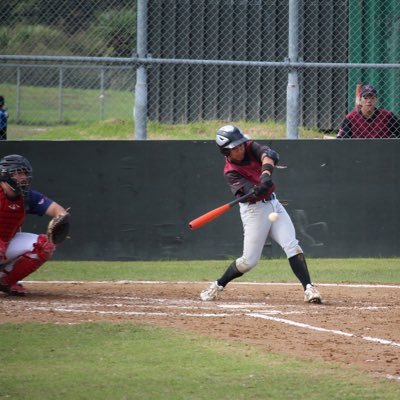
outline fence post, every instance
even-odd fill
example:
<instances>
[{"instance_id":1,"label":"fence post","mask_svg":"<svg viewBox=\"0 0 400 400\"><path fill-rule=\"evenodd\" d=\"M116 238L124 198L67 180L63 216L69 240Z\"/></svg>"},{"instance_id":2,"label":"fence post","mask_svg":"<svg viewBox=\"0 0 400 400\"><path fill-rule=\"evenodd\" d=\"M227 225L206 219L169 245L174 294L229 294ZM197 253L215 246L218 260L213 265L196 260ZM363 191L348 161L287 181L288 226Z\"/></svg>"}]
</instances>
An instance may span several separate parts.
<instances>
[{"instance_id":1,"label":"fence post","mask_svg":"<svg viewBox=\"0 0 400 400\"><path fill-rule=\"evenodd\" d=\"M135 139L138 140L146 140L147 136L147 101L148 97L147 88L147 73L146 66L142 65L138 65L136 73L136 79L134 107ZM137 54L139 58L143 58L147 57L147 12L148 0L138 0L137 5Z\"/></svg>"},{"instance_id":2,"label":"fence post","mask_svg":"<svg viewBox=\"0 0 400 400\"><path fill-rule=\"evenodd\" d=\"M105 73L104 69L101 69L100 74L100 94L99 99L100 97L100 120L103 120L104 118L104 102L105 94L104 96L105 86Z\"/></svg>"},{"instance_id":3,"label":"fence post","mask_svg":"<svg viewBox=\"0 0 400 400\"><path fill-rule=\"evenodd\" d=\"M63 122L64 118L64 107L63 88L63 68L64 67L60 66L59 71L59 121L62 122Z\"/></svg>"},{"instance_id":4,"label":"fence post","mask_svg":"<svg viewBox=\"0 0 400 400\"><path fill-rule=\"evenodd\" d=\"M299 94L298 73L296 69L290 69L288 74L287 97L286 138L289 139L298 139L299 111L299 101L300 97ZM288 62L298 62L298 49L299 13L299 0L289 0L289 39Z\"/></svg>"},{"instance_id":5,"label":"fence post","mask_svg":"<svg viewBox=\"0 0 400 400\"><path fill-rule=\"evenodd\" d=\"M16 88L16 122L19 123L20 121L20 96L21 72L21 68L17 66Z\"/></svg>"}]
</instances>

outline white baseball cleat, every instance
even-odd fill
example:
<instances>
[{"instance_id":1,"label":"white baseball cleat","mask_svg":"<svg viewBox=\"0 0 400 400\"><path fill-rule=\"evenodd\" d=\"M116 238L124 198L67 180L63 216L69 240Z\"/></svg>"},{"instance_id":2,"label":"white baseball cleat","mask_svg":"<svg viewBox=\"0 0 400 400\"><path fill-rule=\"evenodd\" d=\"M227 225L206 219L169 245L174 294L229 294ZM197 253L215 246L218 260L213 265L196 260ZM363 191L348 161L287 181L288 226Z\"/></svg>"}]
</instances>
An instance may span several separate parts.
<instances>
[{"instance_id":1,"label":"white baseball cleat","mask_svg":"<svg viewBox=\"0 0 400 400\"><path fill-rule=\"evenodd\" d=\"M322 302L320 293L319 292L315 287L313 284L309 284L306 286L306 290L304 292L304 300L305 302L314 303L320 303Z\"/></svg>"},{"instance_id":2,"label":"white baseball cleat","mask_svg":"<svg viewBox=\"0 0 400 400\"><path fill-rule=\"evenodd\" d=\"M200 296L201 300L206 301L211 301L217 298L219 292L221 292L224 288L224 287L217 284L217 281L211 283L209 287L203 290L200 294Z\"/></svg>"}]
</instances>

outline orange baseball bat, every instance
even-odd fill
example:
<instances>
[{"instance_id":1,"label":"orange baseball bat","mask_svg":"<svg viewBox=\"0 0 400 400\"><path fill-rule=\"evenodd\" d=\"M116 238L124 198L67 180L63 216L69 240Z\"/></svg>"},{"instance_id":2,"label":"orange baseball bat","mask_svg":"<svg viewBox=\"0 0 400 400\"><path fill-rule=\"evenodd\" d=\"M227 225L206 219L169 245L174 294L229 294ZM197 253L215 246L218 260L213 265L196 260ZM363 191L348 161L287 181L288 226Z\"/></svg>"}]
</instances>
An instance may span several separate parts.
<instances>
[{"instance_id":1,"label":"orange baseball bat","mask_svg":"<svg viewBox=\"0 0 400 400\"><path fill-rule=\"evenodd\" d=\"M226 212L231 208L240 202L250 197L254 194L253 190L246 194L230 202L220 206L212 210L189 222L189 227L191 230L195 230L203 226Z\"/></svg>"}]
</instances>

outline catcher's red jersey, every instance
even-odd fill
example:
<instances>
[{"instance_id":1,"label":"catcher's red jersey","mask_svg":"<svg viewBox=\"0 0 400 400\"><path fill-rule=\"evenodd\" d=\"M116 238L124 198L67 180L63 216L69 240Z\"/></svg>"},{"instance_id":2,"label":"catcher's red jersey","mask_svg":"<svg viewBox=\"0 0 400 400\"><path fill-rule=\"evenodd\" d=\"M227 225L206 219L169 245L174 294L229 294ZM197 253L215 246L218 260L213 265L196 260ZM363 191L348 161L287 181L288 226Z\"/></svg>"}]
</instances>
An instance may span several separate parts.
<instances>
[{"instance_id":1,"label":"catcher's red jersey","mask_svg":"<svg viewBox=\"0 0 400 400\"><path fill-rule=\"evenodd\" d=\"M7 246L10 241L15 235L23 223L25 219L25 214L24 201L22 196L14 200L9 200L1 189L0 194L0 238Z\"/></svg>"}]
</instances>

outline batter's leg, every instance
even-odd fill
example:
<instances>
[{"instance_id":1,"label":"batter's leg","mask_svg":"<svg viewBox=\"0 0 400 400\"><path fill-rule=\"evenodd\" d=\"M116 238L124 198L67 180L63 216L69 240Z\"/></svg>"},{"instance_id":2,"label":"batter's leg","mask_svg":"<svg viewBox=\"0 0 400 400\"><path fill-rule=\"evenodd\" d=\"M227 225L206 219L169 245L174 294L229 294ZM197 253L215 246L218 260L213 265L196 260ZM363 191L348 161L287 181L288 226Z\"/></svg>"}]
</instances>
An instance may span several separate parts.
<instances>
[{"instance_id":1,"label":"batter's leg","mask_svg":"<svg viewBox=\"0 0 400 400\"><path fill-rule=\"evenodd\" d=\"M279 216L278 220L274 223L271 229L270 237L278 243L286 253L289 263L295 275L299 279L305 291L308 284L311 284L310 276L303 252L295 235L295 229L290 217L282 205L278 201L275 205Z\"/></svg>"},{"instance_id":2,"label":"batter's leg","mask_svg":"<svg viewBox=\"0 0 400 400\"><path fill-rule=\"evenodd\" d=\"M240 204L240 209L244 232L243 253L241 257L236 260L236 267L240 272L245 273L255 267L259 261L268 235L270 231L272 222L268 218L269 213L273 210L269 203L258 202L254 204Z\"/></svg>"},{"instance_id":3,"label":"batter's leg","mask_svg":"<svg viewBox=\"0 0 400 400\"><path fill-rule=\"evenodd\" d=\"M289 215L286 210L278 200L272 200L271 204L275 212L277 212L279 217L278 217L277 221L272 224L270 231L270 238L276 242L282 248L286 255L288 259L298 254L303 253L303 251L296 237L295 229L292 221Z\"/></svg>"},{"instance_id":4,"label":"batter's leg","mask_svg":"<svg viewBox=\"0 0 400 400\"><path fill-rule=\"evenodd\" d=\"M240 210L244 233L244 243L242 256L230 264L223 275L217 280L211 283L208 288L204 289L200 294L202 301L213 301L229 282L241 276L255 266L258 262L261 256L262 252L271 224L268 218L268 209L265 203L254 203L256 204L240 203Z\"/></svg>"},{"instance_id":5,"label":"batter's leg","mask_svg":"<svg viewBox=\"0 0 400 400\"><path fill-rule=\"evenodd\" d=\"M321 303L321 297L317 289L313 286L304 254L296 238L295 229L290 217L283 206L277 200L273 200L272 202L275 209L279 216L278 220L271 226L270 237L280 245L285 252L292 270L295 275L301 283L304 289L305 301L316 303Z\"/></svg>"},{"instance_id":6,"label":"batter's leg","mask_svg":"<svg viewBox=\"0 0 400 400\"><path fill-rule=\"evenodd\" d=\"M310 276L304 255L303 253L294 256L288 259L290 265L294 273L303 286L304 290L306 290L308 284L311 284L311 280Z\"/></svg>"},{"instance_id":7,"label":"batter's leg","mask_svg":"<svg viewBox=\"0 0 400 400\"><path fill-rule=\"evenodd\" d=\"M231 281L243 275L243 273L238 270L236 266L236 260L229 265L229 266L225 272L222 277L217 280L217 284L220 286L224 287Z\"/></svg>"}]
</instances>

